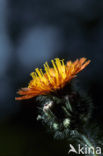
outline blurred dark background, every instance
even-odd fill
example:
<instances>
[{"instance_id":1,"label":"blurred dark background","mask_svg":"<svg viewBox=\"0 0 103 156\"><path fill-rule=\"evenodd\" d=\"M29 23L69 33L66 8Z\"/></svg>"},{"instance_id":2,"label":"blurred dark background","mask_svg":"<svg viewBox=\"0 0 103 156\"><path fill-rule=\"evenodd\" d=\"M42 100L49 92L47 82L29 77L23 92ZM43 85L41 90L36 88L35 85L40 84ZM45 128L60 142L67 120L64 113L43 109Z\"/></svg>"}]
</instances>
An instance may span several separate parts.
<instances>
[{"instance_id":1,"label":"blurred dark background","mask_svg":"<svg viewBox=\"0 0 103 156\"><path fill-rule=\"evenodd\" d=\"M35 99L24 101L15 101L15 98L17 90L22 87L25 87L31 78L29 75L36 67L42 67L42 65L45 61L49 61L56 57L64 58L66 61L70 59L74 60L81 57L86 57L91 60L91 64L83 71L78 76L80 82L79 82L92 98L93 99L94 107L93 119L96 120L99 126L103 124L102 120L103 118L103 101L102 97L103 89L103 84L102 80L103 78L103 64L102 66L103 58L103 0L32 0L0 0L0 156L44 156L42 155L49 156L55 155L59 156L63 155L67 155L68 148L65 142L61 141L55 141L52 136L52 135L47 132L45 127L40 123L36 121L37 111L37 103L35 103Z\"/></svg>"}]
</instances>

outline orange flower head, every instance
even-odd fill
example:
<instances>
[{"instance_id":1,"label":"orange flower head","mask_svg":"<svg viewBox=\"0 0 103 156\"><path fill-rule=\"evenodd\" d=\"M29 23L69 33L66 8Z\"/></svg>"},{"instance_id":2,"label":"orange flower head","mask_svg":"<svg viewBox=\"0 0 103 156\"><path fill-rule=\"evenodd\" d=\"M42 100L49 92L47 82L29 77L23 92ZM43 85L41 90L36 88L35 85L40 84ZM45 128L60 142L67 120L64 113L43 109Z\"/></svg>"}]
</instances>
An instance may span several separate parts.
<instances>
[{"instance_id":1,"label":"orange flower head","mask_svg":"<svg viewBox=\"0 0 103 156\"><path fill-rule=\"evenodd\" d=\"M54 67L50 68L47 62L44 65L45 72L43 73L42 69L35 68L37 69L34 70L36 71L31 73L32 79L29 84L27 88L22 88L22 89L18 91L18 94L22 96L20 97L16 97L16 101L17 100L29 99L39 95L45 95L49 93L54 92L62 88L73 79L76 75L78 73L86 67L90 62L90 60L86 61L88 60L85 58L78 59L74 62L70 61L69 60L65 66L64 61L65 60L60 60L59 58L55 58L55 60L51 60L53 66Z\"/></svg>"}]
</instances>

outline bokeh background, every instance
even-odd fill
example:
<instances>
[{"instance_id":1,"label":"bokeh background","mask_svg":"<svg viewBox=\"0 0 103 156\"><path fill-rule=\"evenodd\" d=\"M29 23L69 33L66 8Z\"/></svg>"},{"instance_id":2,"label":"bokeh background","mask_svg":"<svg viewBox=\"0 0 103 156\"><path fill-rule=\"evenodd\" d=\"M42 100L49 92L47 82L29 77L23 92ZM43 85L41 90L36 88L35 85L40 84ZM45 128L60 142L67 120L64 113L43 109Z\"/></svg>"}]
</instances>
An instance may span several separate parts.
<instances>
[{"instance_id":1,"label":"bokeh background","mask_svg":"<svg viewBox=\"0 0 103 156\"><path fill-rule=\"evenodd\" d=\"M68 148L65 142L61 141L55 141L52 136L52 135L47 132L45 127L40 123L36 121L37 111L35 99L19 102L15 100L16 93L19 88L25 87L31 78L29 75L36 67L42 67L45 61L49 61L55 57L64 58L66 61L70 59L74 60L81 57L86 57L91 60L91 64L83 71L78 75L79 82L82 86L88 93L92 97L94 105L93 120L96 120L100 127L103 123L103 76L103 4L103 0L34 0L0 0L0 156L47 156L57 155L58 156L67 155Z\"/></svg>"}]
</instances>

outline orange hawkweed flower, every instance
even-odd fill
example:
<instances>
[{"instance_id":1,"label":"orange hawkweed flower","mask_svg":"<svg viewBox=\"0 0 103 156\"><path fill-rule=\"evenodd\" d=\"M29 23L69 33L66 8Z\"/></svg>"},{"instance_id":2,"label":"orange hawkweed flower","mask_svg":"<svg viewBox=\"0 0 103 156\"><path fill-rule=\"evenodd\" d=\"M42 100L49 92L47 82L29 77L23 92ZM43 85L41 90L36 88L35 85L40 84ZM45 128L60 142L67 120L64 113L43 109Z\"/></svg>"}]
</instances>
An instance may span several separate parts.
<instances>
[{"instance_id":1,"label":"orange hawkweed flower","mask_svg":"<svg viewBox=\"0 0 103 156\"><path fill-rule=\"evenodd\" d=\"M54 59L56 60L51 60L53 66L54 67L50 68L47 62L44 65L45 73L43 73L42 69L35 68L37 69L34 70L36 71L31 73L32 79L29 84L27 88L22 88L22 89L18 91L18 94L22 96L20 97L16 97L16 100L30 99L31 98L40 95L45 95L49 93L54 92L57 90L62 88L73 79L76 75L78 73L86 67L90 62L90 60L86 61L88 59L84 58L78 59L74 62L70 61L69 60L65 66L64 61L65 60L61 60L58 58Z\"/></svg>"}]
</instances>

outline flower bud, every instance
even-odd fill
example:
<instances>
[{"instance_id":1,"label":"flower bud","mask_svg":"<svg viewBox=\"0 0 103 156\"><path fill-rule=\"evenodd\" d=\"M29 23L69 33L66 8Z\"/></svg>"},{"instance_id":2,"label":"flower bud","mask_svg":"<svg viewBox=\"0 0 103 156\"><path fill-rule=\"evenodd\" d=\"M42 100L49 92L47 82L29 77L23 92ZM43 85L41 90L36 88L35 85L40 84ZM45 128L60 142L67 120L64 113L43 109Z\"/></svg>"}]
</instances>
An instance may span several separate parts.
<instances>
[{"instance_id":1,"label":"flower bud","mask_svg":"<svg viewBox=\"0 0 103 156\"><path fill-rule=\"evenodd\" d=\"M70 124L70 119L66 118L63 122L64 127L67 128Z\"/></svg>"}]
</instances>

